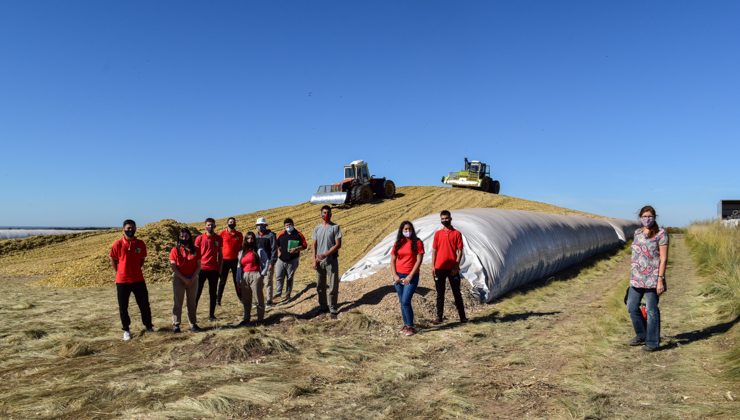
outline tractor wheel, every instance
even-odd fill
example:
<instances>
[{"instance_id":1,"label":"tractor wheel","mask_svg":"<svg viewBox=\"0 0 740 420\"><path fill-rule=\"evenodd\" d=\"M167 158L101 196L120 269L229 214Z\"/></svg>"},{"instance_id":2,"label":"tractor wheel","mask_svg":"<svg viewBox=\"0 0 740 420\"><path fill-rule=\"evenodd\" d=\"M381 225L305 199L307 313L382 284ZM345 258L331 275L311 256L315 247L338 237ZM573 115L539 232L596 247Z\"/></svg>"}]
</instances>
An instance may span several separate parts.
<instances>
[{"instance_id":1,"label":"tractor wheel","mask_svg":"<svg viewBox=\"0 0 740 420\"><path fill-rule=\"evenodd\" d=\"M494 180L496 181L493 181L491 191L494 194L499 194L500 190L500 183L498 180Z\"/></svg>"},{"instance_id":2,"label":"tractor wheel","mask_svg":"<svg viewBox=\"0 0 740 420\"><path fill-rule=\"evenodd\" d=\"M359 192L360 202L363 203L368 203L372 201L373 197L373 193L372 188L368 185L364 185L360 187L359 188Z\"/></svg>"},{"instance_id":3,"label":"tractor wheel","mask_svg":"<svg viewBox=\"0 0 740 420\"><path fill-rule=\"evenodd\" d=\"M486 192L490 192L491 181L490 178L486 177L481 182L480 190Z\"/></svg>"},{"instance_id":4,"label":"tractor wheel","mask_svg":"<svg viewBox=\"0 0 740 420\"><path fill-rule=\"evenodd\" d=\"M384 184L384 197L387 198L391 198L395 195L396 191L395 183L394 182L390 180L386 180Z\"/></svg>"}]
</instances>

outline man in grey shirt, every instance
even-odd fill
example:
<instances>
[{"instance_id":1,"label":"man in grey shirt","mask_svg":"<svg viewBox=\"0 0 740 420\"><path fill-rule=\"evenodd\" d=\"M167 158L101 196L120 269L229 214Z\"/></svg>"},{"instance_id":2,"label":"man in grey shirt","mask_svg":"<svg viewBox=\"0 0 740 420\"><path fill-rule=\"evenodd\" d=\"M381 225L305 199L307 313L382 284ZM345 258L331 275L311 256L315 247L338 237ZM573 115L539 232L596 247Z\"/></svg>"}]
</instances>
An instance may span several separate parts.
<instances>
[{"instance_id":1,"label":"man in grey shirt","mask_svg":"<svg viewBox=\"0 0 740 420\"><path fill-rule=\"evenodd\" d=\"M331 221L331 209L327 204L321 208L321 217L323 221L314 229L313 236L313 255L314 259L313 266L317 273L317 291L319 303L319 309L321 313L330 312L330 319L336 319L338 311L338 290L339 286L338 265L338 251L341 247L342 237L340 226ZM329 303L327 306L327 299Z\"/></svg>"}]
</instances>

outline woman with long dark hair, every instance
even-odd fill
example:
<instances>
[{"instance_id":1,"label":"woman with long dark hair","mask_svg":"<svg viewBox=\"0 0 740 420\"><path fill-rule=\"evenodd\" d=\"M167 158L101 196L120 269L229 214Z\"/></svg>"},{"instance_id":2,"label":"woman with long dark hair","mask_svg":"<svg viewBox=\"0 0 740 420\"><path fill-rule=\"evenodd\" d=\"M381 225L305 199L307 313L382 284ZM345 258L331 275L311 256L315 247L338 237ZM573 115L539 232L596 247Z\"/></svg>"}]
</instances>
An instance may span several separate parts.
<instances>
[{"instance_id":1,"label":"woman with long dark hair","mask_svg":"<svg viewBox=\"0 0 740 420\"><path fill-rule=\"evenodd\" d=\"M198 248L194 245L191 233L188 228L182 228L179 233L176 246L171 249L169 260L173 273L173 285L174 303L172 312L173 326L173 331L178 334L181 330L180 328L183 298L186 297L187 316L191 331L195 332L199 330L197 323L196 316L198 281L200 269L200 253Z\"/></svg>"},{"instance_id":2,"label":"woman with long dark hair","mask_svg":"<svg viewBox=\"0 0 740 420\"><path fill-rule=\"evenodd\" d=\"M250 321L253 295L256 296L257 304L257 322L261 322L264 317L264 312L265 308L263 286L263 276L261 272L260 258L258 253L256 241L256 235L251 231L246 233L241 250L238 255L238 262L241 273L241 298L244 312L242 321L239 325L246 326Z\"/></svg>"},{"instance_id":3,"label":"woman with long dark hair","mask_svg":"<svg viewBox=\"0 0 740 420\"><path fill-rule=\"evenodd\" d=\"M423 242L417 238L413 224L409 221L403 221L399 227L396 240L391 250L391 261L390 268L394 286L399 298L404 325L400 332L407 336L415 334L413 309L411 304L412 298L419 281L419 270L423 257L424 251Z\"/></svg>"},{"instance_id":4,"label":"woman with long dark hair","mask_svg":"<svg viewBox=\"0 0 740 420\"><path fill-rule=\"evenodd\" d=\"M660 345L660 312L658 307L659 297L666 289L665 275L668 251L668 235L666 231L660 228L656 221L656 210L648 205L639 210L639 215L642 226L635 231L632 246L630 286L628 290L627 307L636 336L628 343L633 346L644 345L643 350L648 351L655 351ZM643 317L640 304L643 297L645 298L647 320Z\"/></svg>"}]
</instances>

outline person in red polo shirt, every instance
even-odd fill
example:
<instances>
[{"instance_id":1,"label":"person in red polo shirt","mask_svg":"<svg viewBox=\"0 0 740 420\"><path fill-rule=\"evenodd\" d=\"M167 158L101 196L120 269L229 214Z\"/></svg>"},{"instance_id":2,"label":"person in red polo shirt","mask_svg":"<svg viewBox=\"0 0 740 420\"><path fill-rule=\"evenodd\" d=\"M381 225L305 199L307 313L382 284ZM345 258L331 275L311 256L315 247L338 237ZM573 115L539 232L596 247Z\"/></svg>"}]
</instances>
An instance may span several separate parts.
<instances>
[{"instance_id":1,"label":"person in red polo shirt","mask_svg":"<svg viewBox=\"0 0 740 420\"><path fill-rule=\"evenodd\" d=\"M205 232L197 237L195 241L195 246L199 248L201 255L201 270L199 274L198 289L196 299L196 308L207 279L209 288L209 321L215 321L215 310L217 302L217 289L222 262L222 246L223 242L222 237L215 233L216 224L214 218L207 218L205 221Z\"/></svg>"},{"instance_id":2,"label":"person in red polo shirt","mask_svg":"<svg viewBox=\"0 0 740 420\"><path fill-rule=\"evenodd\" d=\"M436 319L432 321L435 325L443 322L444 298L447 279L449 279L450 286L459 316L460 322L467 322L464 305L461 293L460 264L462 256L463 243L462 236L451 224L452 219L449 210L443 210L440 214L440 218L443 228L436 232L433 241L432 260L436 294Z\"/></svg>"},{"instance_id":3,"label":"person in red polo shirt","mask_svg":"<svg viewBox=\"0 0 740 420\"><path fill-rule=\"evenodd\" d=\"M127 341L131 339L129 327L131 322L128 311L129 298L132 292L140 310L143 323L147 331L154 331L146 284L145 285L142 269L147 252L145 243L135 237L136 225L133 220L128 219L123 222L123 237L114 242L109 255L111 265L116 273L115 278L119 311L123 331L123 340Z\"/></svg>"},{"instance_id":4,"label":"person in red polo shirt","mask_svg":"<svg viewBox=\"0 0 740 420\"><path fill-rule=\"evenodd\" d=\"M197 324L196 311L196 298L199 281L198 281L200 269L200 253L198 248L194 245L190 231L186 228L182 228L179 233L177 245L171 249L169 260L173 273L173 285L174 303L172 312L173 324L173 331L177 333L181 332L180 326L181 320L183 297L187 297L186 303L188 320L190 325L190 331L195 332L200 330Z\"/></svg>"},{"instance_id":5,"label":"person in red polo shirt","mask_svg":"<svg viewBox=\"0 0 740 420\"><path fill-rule=\"evenodd\" d=\"M241 299L239 281L237 278L237 272L238 262L237 257L242 245L243 237L242 233L236 230L236 220L233 216L227 219L227 228L220 232L220 235L223 240L223 261L220 273L220 278L217 295L217 302L220 307L222 303L222 299L229 272L231 271L234 285L237 296Z\"/></svg>"},{"instance_id":6,"label":"person in red polo shirt","mask_svg":"<svg viewBox=\"0 0 740 420\"><path fill-rule=\"evenodd\" d=\"M417 238L413 224L409 221L403 221L399 227L397 238L391 250L391 272L394 286L399 298L404 326L400 332L409 337L417 332L414 327L414 316L411 301L419 281L419 270L423 257L424 251L423 242Z\"/></svg>"}]
</instances>

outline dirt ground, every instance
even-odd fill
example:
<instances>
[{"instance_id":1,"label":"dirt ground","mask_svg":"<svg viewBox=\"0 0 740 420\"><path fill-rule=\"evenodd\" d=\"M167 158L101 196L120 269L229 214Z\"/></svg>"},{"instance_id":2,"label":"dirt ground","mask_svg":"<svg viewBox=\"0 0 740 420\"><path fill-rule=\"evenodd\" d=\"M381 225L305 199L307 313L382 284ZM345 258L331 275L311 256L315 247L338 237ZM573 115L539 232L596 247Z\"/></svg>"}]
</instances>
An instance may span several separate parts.
<instances>
[{"instance_id":1,"label":"dirt ground","mask_svg":"<svg viewBox=\"0 0 740 420\"><path fill-rule=\"evenodd\" d=\"M248 328L233 328L241 313L232 288L228 289L216 322L200 321L206 332L174 334L170 330L171 289L166 283L149 285L156 332L144 333L139 325L131 342L121 342L114 287L63 289L36 285L37 278L3 276L4 293L0 297L0 416L7 418L94 418L122 417L145 418L261 417L280 418L390 418L422 417L507 418L703 418L737 418L739 386L723 373L729 368L720 355L739 344L731 337L738 319L720 319L699 292L708 279L698 276L683 239L678 234L672 240L669 269L670 289L661 299L663 348L651 354L626 345L633 334L622 301L627 282L629 256L627 248L595 259L485 306L467 300L469 323L460 325L449 300L444 325L431 326L435 293L425 268L414 304L420 333L411 337L401 336L399 303L383 273L366 280L340 285L341 312L338 321L315 315L315 286L304 263L293 301L280 304L268 311L265 325ZM140 318L132 298L131 310L134 327ZM199 317L206 317L205 305L201 305Z\"/></svg>"}]
</instances>

